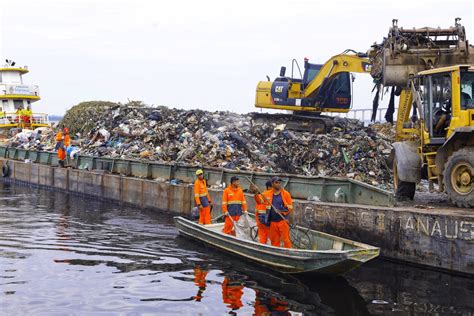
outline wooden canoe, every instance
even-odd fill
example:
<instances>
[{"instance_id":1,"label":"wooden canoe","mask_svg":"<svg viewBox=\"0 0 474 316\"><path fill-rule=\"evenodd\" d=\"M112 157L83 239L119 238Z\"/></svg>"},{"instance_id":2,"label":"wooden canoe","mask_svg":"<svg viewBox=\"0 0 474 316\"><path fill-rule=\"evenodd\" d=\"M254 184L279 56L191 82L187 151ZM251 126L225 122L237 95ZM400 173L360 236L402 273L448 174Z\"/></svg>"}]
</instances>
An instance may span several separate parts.
<instances>
[{"instance_id":1,"label":"wooden canoe","mask_svg":"<svg viewBox=\"0 0 474 316\"><path fill-rule=\"evenodd\" d=\"M312 249L287 249L259 243L248 239L239 238L222 233L223 223L202 225L177 215L174 220L180 234L200 241L210 245L285 273L310 273L330 275L337 275L349 271L374 258L379 255L379 248L317 231L297 226L295 229L304 230L305 235L311 239Z\"/></svg>"}]
</instances>

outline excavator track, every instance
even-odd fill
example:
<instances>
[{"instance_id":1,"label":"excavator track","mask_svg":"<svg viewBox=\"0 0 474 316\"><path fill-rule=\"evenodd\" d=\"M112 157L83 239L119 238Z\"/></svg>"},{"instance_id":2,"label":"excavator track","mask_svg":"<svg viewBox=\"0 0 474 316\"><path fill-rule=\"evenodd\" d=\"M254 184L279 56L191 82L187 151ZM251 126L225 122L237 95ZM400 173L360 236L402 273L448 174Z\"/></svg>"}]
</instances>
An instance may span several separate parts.
<instances>
[{"instance_id":1,"label":"excavator track","mask_svg":"<svg viewBox=\"0 0 474 316\"><path fill-rule=\"evenodd\" d=\"M331 117L319 115L315 115L287 114L278 113L274 114L268 113L259 113L255 112L251 113L253 122L255 123L270 122L278 124L285 124L286 129L298 131L303 132L309 132L319 134L326 133L330 132L335 125L334 122L334 117Z\"/></svg>"}]
</instances>

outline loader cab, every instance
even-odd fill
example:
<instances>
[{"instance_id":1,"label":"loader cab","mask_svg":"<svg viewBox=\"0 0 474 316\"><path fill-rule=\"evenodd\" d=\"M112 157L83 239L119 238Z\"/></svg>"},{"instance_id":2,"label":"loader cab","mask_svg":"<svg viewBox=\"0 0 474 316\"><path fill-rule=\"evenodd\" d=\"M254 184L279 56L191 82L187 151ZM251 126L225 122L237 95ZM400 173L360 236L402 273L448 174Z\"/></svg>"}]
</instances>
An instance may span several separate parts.
<instances>
[{"instance_id":1,"label":"loader cab","mask_svg":"<svg viewBox=\"0 0 474 316\"><path fill-rule=\"evenodd\" d=\"M474 107L474 101L473 97L474 87L474 72L463 70L459 71L459 67L456 69L448 69L451 71L445 71L441 68L439 72L434 71L431 73L423 74L422 78L423 86L423 111L425 132L429 135L429 143L432 145L442 145L450 135L453 129L471 124ZM450 126L455 116L454 124L460 126Z\"/></svg>"},{"instance_id":2,"label":"loader cab","mask_svg":"<svg viewBox=\"0 0 474 316\"><path fill-rule=\"evenodd\" d=\"M461 90L460 97L460 104L461 110L474 110L474 71L463 71L465 72L461 72L460 89Z\"/></svg>"},{"instance_id":3,"label":"loader cab","mask_svg":"<svg viewBox=\"0 0 474 316\"><path fill-rule=\"evenodd\" d=\"M423 106L425 129L429 134L429 138L432 145L443 144L446 138L447 128L449 126L452 116L452 82L450 73L437 73L433 74L427 75L423 78L423 91L424 95L423 100Z\"/></svg>"}]
</instances>

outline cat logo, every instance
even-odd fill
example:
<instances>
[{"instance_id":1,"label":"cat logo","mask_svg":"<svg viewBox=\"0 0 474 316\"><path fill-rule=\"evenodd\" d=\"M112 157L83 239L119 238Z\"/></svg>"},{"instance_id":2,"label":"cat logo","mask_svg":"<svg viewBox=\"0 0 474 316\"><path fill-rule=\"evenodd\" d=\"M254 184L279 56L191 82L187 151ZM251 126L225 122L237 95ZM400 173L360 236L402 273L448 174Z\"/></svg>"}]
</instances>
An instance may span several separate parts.
<instances>
[{"instance_id":1,"label":"cat logo","mask_svg":"<svg viewBox=\"0 0 474 316\"><path fill-rule=\"evenodd\" d=\"M284 88L284 86L276 86L275 89L275 93L282 93Z\"/></svg>"}]
</instances>

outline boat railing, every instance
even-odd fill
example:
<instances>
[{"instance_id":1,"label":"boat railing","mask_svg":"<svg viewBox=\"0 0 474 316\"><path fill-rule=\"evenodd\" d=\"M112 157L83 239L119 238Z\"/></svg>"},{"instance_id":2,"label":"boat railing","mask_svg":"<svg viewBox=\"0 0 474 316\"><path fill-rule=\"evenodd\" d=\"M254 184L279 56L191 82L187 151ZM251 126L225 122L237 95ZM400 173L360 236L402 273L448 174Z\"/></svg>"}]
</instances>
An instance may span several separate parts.
<instances>
[{"instance_id":1,"label":"boat railing","mask_svg":"<svg viewBox=\"0 0 474 316\"><path fill-rule=\"evenodd\" d=\"M49 125L49 119L47 113L34 113L30 116L21 115L13 112L0 112L0 127L8 127L29 128L34 127L45 126Z\"/></svg>"}]
</instances>

